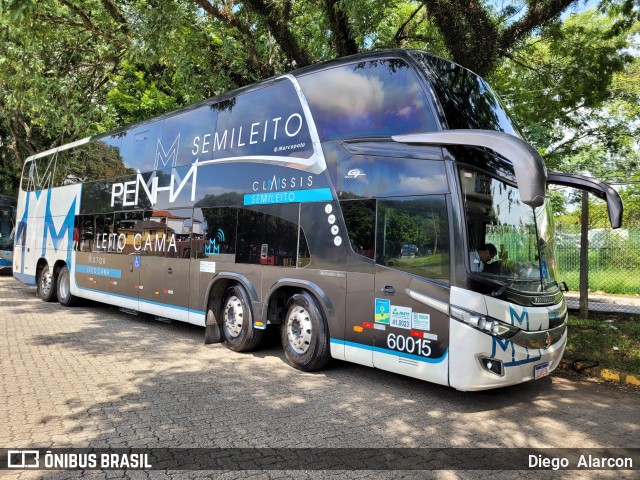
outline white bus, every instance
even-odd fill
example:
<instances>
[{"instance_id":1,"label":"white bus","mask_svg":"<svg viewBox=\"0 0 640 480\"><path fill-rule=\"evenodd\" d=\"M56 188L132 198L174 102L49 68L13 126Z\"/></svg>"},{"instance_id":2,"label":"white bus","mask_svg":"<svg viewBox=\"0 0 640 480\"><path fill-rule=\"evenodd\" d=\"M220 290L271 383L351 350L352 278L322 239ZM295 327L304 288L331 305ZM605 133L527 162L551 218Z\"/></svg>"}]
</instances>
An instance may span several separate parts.
<instances>
[{"instance_id":1,"label":"white bus","mask_svg":"<svg viewBox=\"0 0 640 480\"><path fill-rule=\"evenodd\" d=\"M521 138L495 94L481 78L455 64L420 51L386 51L344 58L302 69L152 119L34 155L25 162L18 202L14 277L37 288L42 299L70 306L78 298L86 298L149 314L204 326L205 343L221 341L235 352L257 349L266 328L279 328L286 358L294 367L307 371L321 369L332 357L466 390L479 390L515 384L547 375L558 366L567 341L567 310L554 259L554 230L546 189L550 182L585 188L608 201L613 227L619 226L623 207L615 191L594 179L548 173L539 154Z\"/></svg>"}]
</instances>

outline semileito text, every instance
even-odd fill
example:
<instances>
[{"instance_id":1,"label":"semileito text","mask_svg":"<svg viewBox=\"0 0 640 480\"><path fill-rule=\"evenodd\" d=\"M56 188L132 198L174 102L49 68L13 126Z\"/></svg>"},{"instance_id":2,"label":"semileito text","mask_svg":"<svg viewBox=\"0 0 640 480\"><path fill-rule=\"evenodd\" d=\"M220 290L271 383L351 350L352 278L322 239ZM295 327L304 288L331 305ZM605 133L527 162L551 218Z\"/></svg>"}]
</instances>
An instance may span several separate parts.
<instances>
[{"instance_id":1,"label":"semileito text","mask_svg":"<svg viewBox=\"0 0 640 480\"><path fill-rule=\"evenodd\" d=\"M194 137L193 143L193 147L191 152L193 156L240 147L277 140L285 135L290 138L295 137L301 130L304 123L302 115L298 113L294 113L285 119L281 117L274 118L263 122L256 122L242 126L224 129L225 130Z\"/></svg>"}]
</instances>

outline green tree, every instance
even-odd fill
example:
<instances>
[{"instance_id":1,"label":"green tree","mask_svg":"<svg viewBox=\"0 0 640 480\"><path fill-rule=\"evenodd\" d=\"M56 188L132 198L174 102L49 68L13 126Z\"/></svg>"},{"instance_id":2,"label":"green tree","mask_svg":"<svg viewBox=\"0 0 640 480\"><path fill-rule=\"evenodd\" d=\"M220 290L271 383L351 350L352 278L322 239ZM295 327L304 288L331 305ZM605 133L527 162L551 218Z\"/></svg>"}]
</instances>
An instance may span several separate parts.
<instances>
[{"instance_id":1,"label":"green tree","mask_svg":"<svg viewBox=\"0 0 640 480\"><path fill-rule=\"evenodd\" d=\"M533 38L520 50L508 58L492 77L494 85L508 102L512 114L523 127L525 135L544 155L550 169L580 173L588 170L600 177L610 171L631 171L638 167L630 156L638 125L638 92L631 79L637 78L638 59L628 53L638 29L612 34L616 19L591 10L581 14L571 16L560 26L546 29L538 36Z\"/></svg>"},{"instance_id":2,"label":"green tree","mask_svg":"<svg viewBox=\"0 0 640 480\"><path fill-rule=\"evenodd\" d=\"M206 98L310 63L377 48L423 48L449 58L485 76L491 76L508 57L514 66L521 48L535 48L528 41L533 34L562 32L557 41L571 39L570 53L550 48L549 59L565 56L580 59L579 42L615 42L624 37L638 15L633 1L605 0L602 8L615 13L608 40L602 30L581 28L578 24L562 29L560 15L579 0L526 0L500 3L486 0L300 0L249 0L245 1L169 0L0 0L0 128L3 171L18 170L28 155L85 136ZM602 57L593 59L591 66L603 69L604 75L577 76L562 84L583 94L593 112L608 97L591 92L610 92L611 77L626 64L616 43ZM527 83L504 73L496 76L499 92L506 92L515 107L522 93L526 101ZM544 137L544 133L536 134L533 116L518 114L534 140ZM551 112L543 117L555 126L556 119ZM571 63L559 61L557 67L571 69ZM570 93L559 97L561 104L574 96Z\"/></svg>"}]
</instances>

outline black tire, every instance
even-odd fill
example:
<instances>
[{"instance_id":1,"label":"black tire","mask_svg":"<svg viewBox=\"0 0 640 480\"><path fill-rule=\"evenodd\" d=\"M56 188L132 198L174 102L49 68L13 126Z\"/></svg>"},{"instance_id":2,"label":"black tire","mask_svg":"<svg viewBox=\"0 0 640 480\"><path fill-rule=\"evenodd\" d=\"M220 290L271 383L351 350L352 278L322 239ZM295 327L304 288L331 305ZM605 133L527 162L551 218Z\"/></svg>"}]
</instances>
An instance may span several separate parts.
<instances>
[{"instance_id":1,"label":"black tire","mask_svg":"<svg viewBox=\"0 0 640 480\"><path fill-rule=\"evenodd\" d=\"M57 294L56 277L53 271L48 265L44 265L40 272L38 279L38 291L42 300L46 302L52 302L57 300Z\"/></svg>"},{"instance_id":2,"label":"black tire","mask_svg":"<svg viewBox=\"0 0 640 480\"><path fill-rule=\"evenodd\" d=\"M63 306L68 307L72 307L77 302L77 297L71 294L70 289L71 282L69 270L66 265L60 269L57 278L57 295L59 303Z\"/></svg>"},{"instance_id":3,"label":"black tire","mask_svg":"<svg viewBox=\"0 0 640 480\"><path fill-rule=\"evenodd\" d=\"M213 296L211 296L208 302L205 323L205 344L221 343L222 339L221 330L218 322L219 314L219 301Z\"/></svg>"},{"instance_id":4,"label":"black tire","mask_svg":"<svg viewBox=\"0 0 640 480\"><path fill-rule=\"evenodd\" d=\"M330 359L329 334L326 320L313 297L305 291L292 296L286 305L286 313L281 326L281 340L285 355L289 363L296 368L305 371L312 371L324 368L328 363Z\"/></svg>"},{"instance_id":5,"label":"black tire","mask_svg":"<svg viewBox=\"0 0 640 480\"><path fill-rule=\"evenodd\" d=\"M237 352L242 352L251 350L257 347L262 338L264 331L254 328L248 295L246 293L245 289L239 285L235 285L227 290L224 299L220 322L222 338L225 345L230 349Z\"/></svg>"}]
</instances>

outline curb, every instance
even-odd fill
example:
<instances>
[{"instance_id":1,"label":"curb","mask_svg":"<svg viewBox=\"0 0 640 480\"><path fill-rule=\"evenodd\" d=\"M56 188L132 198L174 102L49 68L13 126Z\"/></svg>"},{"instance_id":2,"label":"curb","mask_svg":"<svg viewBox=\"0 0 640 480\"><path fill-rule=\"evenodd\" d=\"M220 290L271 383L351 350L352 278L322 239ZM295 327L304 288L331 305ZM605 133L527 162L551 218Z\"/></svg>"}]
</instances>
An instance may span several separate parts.
<instances>
[{"instance_id":1,"label":"curb","mask_svg":"<svg viewBox=\"0 0 640 480\"><path fill-rule=\"evenodd\" d=\"M580 369L575 369L575 364L579 362L588 363L588 361L573 360L567 359L563 359L559 366L560 369L591 377L597 377L604 380L617 382L624 385L631 385L636 387L640 387L640 375L627 373L622 371L595 366L591 367L587 366Z\"/></svg>"}]
</instances>

